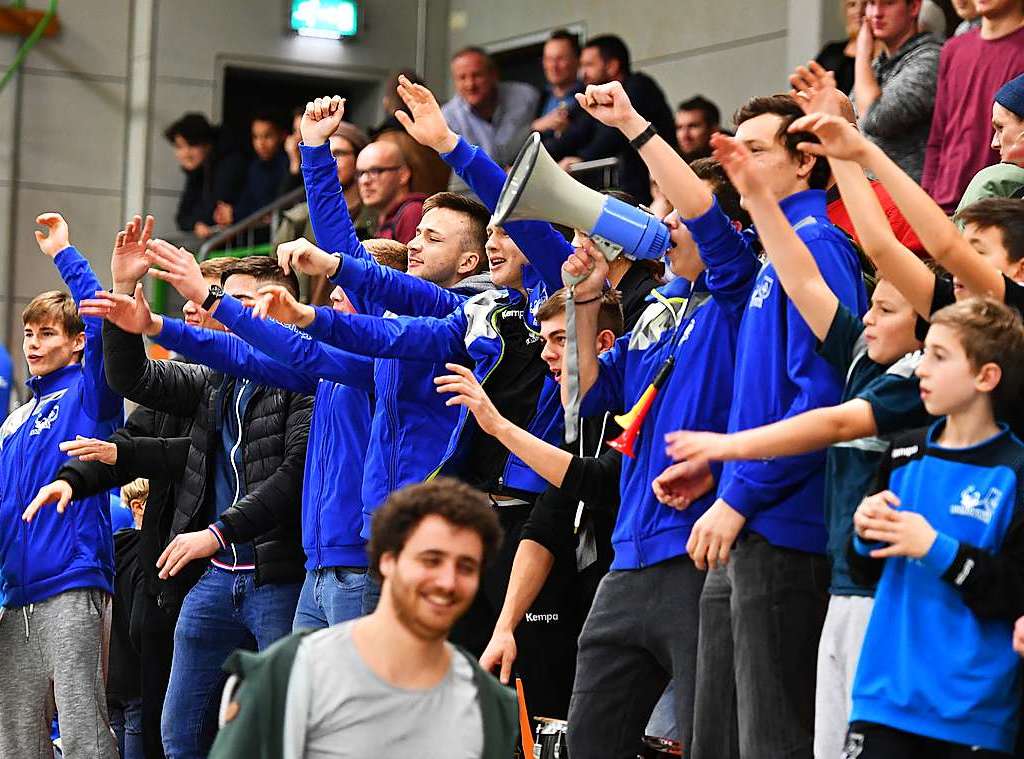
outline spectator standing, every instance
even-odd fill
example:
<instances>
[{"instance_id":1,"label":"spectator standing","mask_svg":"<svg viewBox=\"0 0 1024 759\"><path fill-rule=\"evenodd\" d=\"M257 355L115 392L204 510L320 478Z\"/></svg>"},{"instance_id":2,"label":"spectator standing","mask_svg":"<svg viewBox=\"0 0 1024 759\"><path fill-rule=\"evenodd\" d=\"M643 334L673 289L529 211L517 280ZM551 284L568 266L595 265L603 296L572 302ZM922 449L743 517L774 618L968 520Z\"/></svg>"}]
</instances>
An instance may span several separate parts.
<instances>
[{"instance_id":1,"label":"spectator standing","mask_svg":"<svg viewBox=\"0 0 1024 759\"><path fill-rule=\"evenodd\" d=\"M860 128L867 137L877 144L908 174L918 182L921 178L934 104L941 44L934 36L919 29L917 18L921 5L920 0L869 0L857 41L853 100L858 110ZM876 43L881 45L881 53L872 61Z\"/></svg>"},{"instance_id":2,"label":"spectator standing","mask_svg":"<svg viewBox=\"0 0 1024 759\"><path fill-rule=\"evenodd\" d=\"M176 222L179 229L191 232L202 240L214 233L214 209L221 203L233 204L237 201L245 181L246 168L244 160L236 152L228 150L220 139L219 133L201 113L187 113L168 127L163 135L173 145L176 160L186 175L186 183L178 204Z\"/></svg>"},{"instance_id":3,"label":"spectator standing","mask_svg":"<svg viewBox=\"0 0 1024 759\"><path fill-rule=\"evenodd\" d=\"M442 111L451 128L471 143L479 146L499 164L508 165L513 161L529 128L537 109L538 93L529 85L518 82L500 82L497 67L489 55L479 47L468 47L457 52L451 59L451 73L456 95L443 106Z\"/></svg>"},{"instance_id":4,"label":"spectator standing","mask_svg":"<svg viewBox=\"0 0 1024 759\"><path fill-rule=\"evenodd\" d=\"M251 144L255 156L248 166L244 187L235 205L220 201L214 211L214 220L222 226L230 226L262 208L277 198L279 189L288 171L289 159L283 148L285 133L279 123L270 115L258 114L251 121Z\"/></svg>"},{"instance_id":5,"label":"spectator standing","mask_svg":"<svg viewBox=\"0 0 1024 759\"><path fill-rule=\"evenodd\" d=\"M398 145L389 141L376 141L367 146L357 157L356 171L359 193L365 206L377 214L375 237L407 243L416 236L416 230L423 213L424 194L411 192L412 173Z\"/></svg>"},{"instance_id":6,"label":"spectator standing","mask_svg":"<svg viewBox=\"0 0 1024 759\"><path fill-rule=\"evenodd\" d=\"M679 151L684 160L688 162L711 156L710 140L711 135L720 130L720 110L713 102L700 95L696 95L678 105L675 115L675 130Z\"/></svg>"},{"instance_id":7,"label":"spectator standing","mask_svg":"<svg viewBox=\"0 0 1024 759\"><path fill-rule=\"evenodd\" d=\"M856 46L864 15L866 0L840 0L840 5L844 16L847 39L827 43L817 55L816 61L835 75L837 88L848 95L853 91L855 75L855 66Z\"/></svg>"},{"instance_id":8,"label":"spectator standing","mask_svg":"<svg viewBox=\"0 0 1024 759\"><path fill-rule=\"evenodd\" d=\"M996 155L989 146L988 132L992 99L1002 85L1024 71L1024 2L1020 0L975 0L983 21L980 28L949 40L942 50L936 94L934 115L928 142L921 184L948 214L954 210L971 178L983 168L995 162Z\"/></svg>"},{"instance_id":9,"label":"spectator standing","mask_svg":"<svg viewBox=\"0 0 1024 759\"><path fill-rule=\"evenodd\" d=\"M675 148L675 126L671 110L661 89L653 79L645 74L632 71L630 52L622 39L613 35L603 35L589 39L581 53L581 69L585 85L600 85L616 81L620 82L634 108L649 121L660 136ZM650 201L650 179L647 167L619 130L607 126L591 118L577 120L551 148L552 155L565 169L577 162L616 156L619 160L618 187L645 203Z\"/></svg>"},{"instance_id":10,"label":"spectator standing","mask_svg":"<svg viewBox=\"0 0 1024 759\"><path fill-rule=\"evenodd\" d=\"M399 110L408 111L397 92L399 77L402 76L421 85L424 80L411 70L402 70L393 75L385 87L382 103L386 117L380 125L370 131L371 137L376 141L389 141L397 144L412 172L410 191L430 195L447 190L451 174L450 168L433 150L421 145L408 135L394 114Z\"/></svg>"},{"instance_id":11,"label":"spectator standing","mask_svg":"<svg viewBox=\"0 0 1024 759\"><path fill-rule=\"evenodd\" d=\"M552 33L544 45L542 57L542 66L547 83L540 99L536 118L532 125L532 130L540 132L545 139L553 138L565 131L573 117L577 117L580 112L574 96L584 88L578 77L580 48L577 36L561 28Z\"/></svg>"}]
</instances>

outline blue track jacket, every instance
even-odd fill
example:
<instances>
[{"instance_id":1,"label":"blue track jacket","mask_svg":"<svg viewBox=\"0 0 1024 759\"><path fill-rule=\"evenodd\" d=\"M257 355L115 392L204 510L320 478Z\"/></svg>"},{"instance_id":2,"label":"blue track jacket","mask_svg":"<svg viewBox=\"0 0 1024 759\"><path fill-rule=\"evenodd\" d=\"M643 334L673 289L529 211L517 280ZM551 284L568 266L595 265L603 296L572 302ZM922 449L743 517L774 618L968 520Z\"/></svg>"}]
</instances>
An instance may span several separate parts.
<instances>
[{"instance_id":1,"label":"blue track jacket","mask_svg":"<svg viewBox=\"0 0 1024 759\"><path fill-rule=\"evenodd\" d=\"M472 342L464 335L455 351L380 353L363 343L352 351L375 356L378 404L367 462L367 481L374 483L375 493L364 493L364 504L370 514L393 489L447 471L458 471L460 444L468 421L466 409L445 406L433 383L433 377L445 373L444 363L449 360L469 361L465 346ZM445 317L460 309L469 296L378 265L358 241L337 178L336 165L327 145L312 147L302 146L303 170L314 231L321 246L345 254L333 282L343 287L360 314L412 317ZM482 299L473 310L478 320L491 321L491 341L500 348L489 365L492 370L504 354L504 347L495 325L498 319L518 311L532 330L534 313L549 291L561 287L560 266L571 250L567 242L550 225L537 222L514 222L505 229L532 263L524 269L523 280L530 296L523 304L518 293L493 292L474 296ZM482 151L461 140L455 150L443 156L491 209L495 206L505 179L505 172ZM544 384L533 423L551 442L561 442L561 424L557 385L550 379ZM515 457L510 457L501 480L509 487L539 493L544 482ZM322 338L324 319L319 317L309 333ZM444 451L439 459L430 454L435 451ZM480 309L484 301L493 312Z\"/></svg>"},{"instance_id":2,"label":"blue track jacket","mask_svg":"<svg viewBox=\"0 0 1024 759\"><path fill-rule=\"evenodd\" d=\"M844 380L817 352L817 340L783 290L773 264L762 267L748 301L738 336L732 406L728 429L729 433L772 423L818 407L834 405L840 402ZM746 528L765 537L772 545L823 554L827 539L823 516L825 451L764 460L725 462L717 495L747 518ZM849 310L860 317L866 309L866 296L857 254L846 236L827 219L824 191L808 190L789 196L779 203L784 214L808 248L830 289ZM748 233L736 232L726 216L719 211L685 222L710 270L717 271L753 254L753 237Z\"/></svg>"},{"instance_id":3,"label":"blue track jacket","mask_svg":"<svg viewBox=\"0 0 1024 759\"><path fill-rule=\"evenodd\" d=\"M62 515L50 504L39 511L31 523L22 522L21 514L42 486L51 482L68 457L57 448L60 442L74 439L76 435L106 439L123 423L123 400L107 386L103 369L102 319L84 318L86 339L82 364L69 365L47 375L30 378L27 384L33 398L9 415L0 430L0 469L3 473L3 490L0 499L0 600L5 608L14 608L40 602L71 589L92 587L113 593L113 549L108 492L73 501ZM72 246L57 254L54 261L76 304L103 288L86 259Z\"/></svg>"},{"instance_id":4,"label":"blue track jacket","mask_svg":"<svg viewBox=\"0 0 1024 759\"><path fill-rule=\"evenodd\" d=\"M665 434L678 429L726 431L733 394L734 358L741 319L760 264L751 251L731 258L724 266L699 277L694 298L703 304L686 312L691 285L679 278L649 295L650 304L633 330L617 340L613 348L599 357L599 375L581 403L581 413L587 415L608 411L617 413L630 409L642 395L669 354L675 356L675 366L649 411L635 443L635 458L623 457L620 484L621 503L612 537L615 552L611 570L638 569L685 554L691 527L716 498L714 489L681 512L657 502L650 483L673 463L665 451ZM716 202L704 216L721 214ZM711 467L718 481L721 464Z\"/></svg>"},{"instance_id":5,"label":"blue track jacket","mask_svg":"<svg viewBox=\"0 0 1024 759\"><path fill-rule=\"evenodd\" d=\"M226 294L216 309L216 318L235 334L194 328L179 320L164 318L162 331L153 339L165 347L179 352L225 374L300 393L315 394L307 449L302 496L302 535L306 570L340 566L367 567L363 522L363 503L361 498L371 413L371 360L340 351L311 339L308 335L273 321L256 319L236 298Z\"/></svg>"}]
</instances>

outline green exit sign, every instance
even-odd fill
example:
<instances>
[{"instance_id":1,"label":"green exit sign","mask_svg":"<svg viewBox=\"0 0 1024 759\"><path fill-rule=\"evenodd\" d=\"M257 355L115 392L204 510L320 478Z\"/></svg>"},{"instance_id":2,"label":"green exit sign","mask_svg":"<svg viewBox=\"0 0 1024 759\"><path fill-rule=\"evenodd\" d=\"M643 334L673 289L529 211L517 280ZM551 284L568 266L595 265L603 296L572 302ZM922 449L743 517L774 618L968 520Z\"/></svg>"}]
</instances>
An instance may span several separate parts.
<instances>
[{"instance_id":1,"label":"green exit sign","mask_svg":"<svg viewBox=\"0 0 1024 759\"><path fill-rule=\"evenodd\" d=\"M290 28L303 36L333 39L356 36L358 29L358 7L355 0L291 0Z\"/></svg>"}]
</instances>

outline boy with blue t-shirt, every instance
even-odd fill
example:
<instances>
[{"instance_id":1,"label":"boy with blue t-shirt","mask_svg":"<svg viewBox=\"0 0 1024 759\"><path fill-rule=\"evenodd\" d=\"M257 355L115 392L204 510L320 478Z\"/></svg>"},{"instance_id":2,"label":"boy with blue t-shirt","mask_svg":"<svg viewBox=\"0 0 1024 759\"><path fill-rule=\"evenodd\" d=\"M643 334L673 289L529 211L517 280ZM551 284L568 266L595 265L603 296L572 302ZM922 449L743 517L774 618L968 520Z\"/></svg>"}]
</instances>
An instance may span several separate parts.
<instances>
[{"instance_id":1,"label":"boy with blue t-shirt","mask_svg":"<svg viewBox=\"0 0 1024 759\"><path fill-rule=\"evenodd\" d=\"M79 318L76 305L102 287L87 261L68 241L68 226L58 214L43 214L36 222L49 228L48 236L35 232L41 250L53 260L72 295L54 290L35 297L23 311L25 357L28 365L31 400L13 412L0 428L0 468L4 482L0 499L0 678L0 756L38 757L52 756L48 725L51 698L61 713L63 749L70 756L116 757L117 751L109 725L104 682L105 641L109 627L114 565L108 494L104 493L38 512L25 509L39 488L50 480L65 458L57 445L78 435L105 439L122 421L122 399L110 389L105 381L100 320Z\"/></svg>"},{"instance_id":2,"label":"boy with blue t-shirt","mask_svg":"<svg viewBox=\"0 0 1024 759\"><path fill-rule=\"evenodd\" d=\"M994 300L972 298L936 312L926 338L924 356L916 371L925 408L940 419L930 427L895 439L882 462L875 493L857 508L848 556L855 581L879 584L853 687L853 706L844 756L866 758L896 756L959 758L1011 755L1016 740L1021 692L1020 663L1011 645L1013 623L1024 611L1024 536L1021 531L1024 514L1024 445L998 419L1018 396L1024 371L1024 329L1016 312Z\"/></svg>"}]
</instances>

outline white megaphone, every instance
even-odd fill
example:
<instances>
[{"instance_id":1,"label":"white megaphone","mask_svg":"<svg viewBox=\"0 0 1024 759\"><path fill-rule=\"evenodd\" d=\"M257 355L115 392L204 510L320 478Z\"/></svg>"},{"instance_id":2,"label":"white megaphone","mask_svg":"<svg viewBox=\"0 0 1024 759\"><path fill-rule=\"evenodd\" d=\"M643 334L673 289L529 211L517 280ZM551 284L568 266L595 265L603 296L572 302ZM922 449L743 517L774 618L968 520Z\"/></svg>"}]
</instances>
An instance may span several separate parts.
<instances>
[{"instance_id":1,"label":"white megaphone","mask_svg":"<svg viewBox=\"0 0 1024 759\"><path fill-rule=\"evenodd\" d=\"M596 191L575 180L559 167L542 145L540 134L535 132L528 137L507 177L490 222L494 227L516 220L540 220L554 223L586 232L609 261L624 253L640 259L660 259L670 247L669 230L663 222L647 211Z\"/></svg>"}]
</instances>

